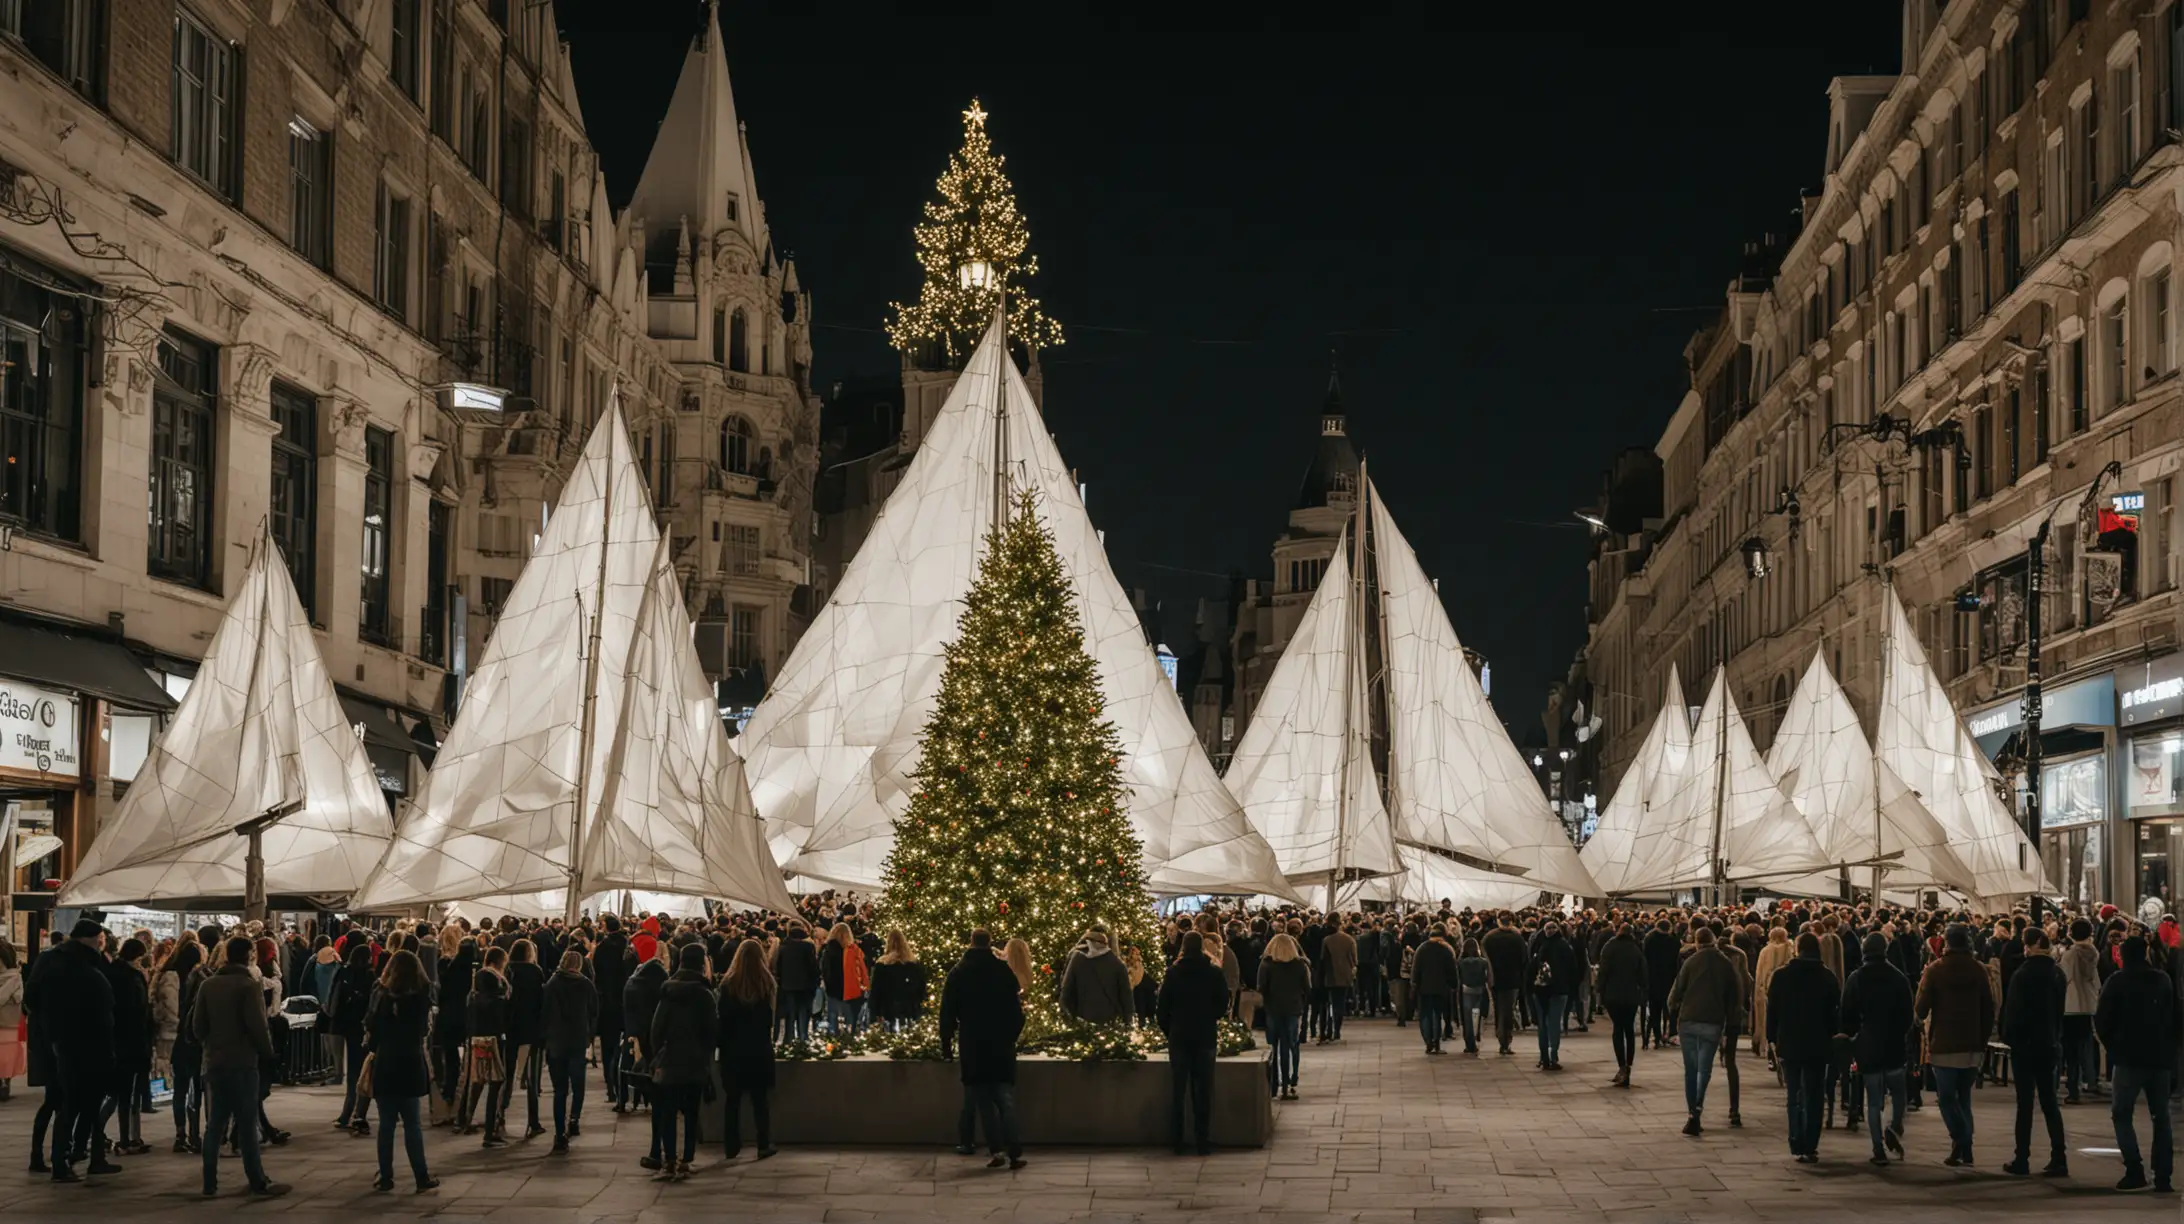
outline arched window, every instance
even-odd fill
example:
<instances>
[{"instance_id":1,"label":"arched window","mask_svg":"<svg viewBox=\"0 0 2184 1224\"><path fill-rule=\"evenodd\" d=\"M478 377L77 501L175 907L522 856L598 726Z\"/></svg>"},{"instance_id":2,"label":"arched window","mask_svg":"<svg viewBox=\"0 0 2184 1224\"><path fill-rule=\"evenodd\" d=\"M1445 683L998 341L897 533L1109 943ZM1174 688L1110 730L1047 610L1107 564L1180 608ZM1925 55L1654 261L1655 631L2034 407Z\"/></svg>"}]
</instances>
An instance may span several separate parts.
<instances>
[{"instance_id":1,"label":"arched window","mask_svg":"<svg viewBox=\"0 0 2184 1224\"><path fill-rule=\"evenodd\" d=\"M726 471L741 475L750 474L753 451L754 430L748 420L739 416L731 416L721 424L719 463Z\"/></svg>"},{"instance_id":2,"label":"arched window","mask_svg":"<svg viewBox=\"0 0 2184 1224\"><path fill-rule=\"evenodd\" d=\"M712 360L716 363L724 363L727 358L727 311L725 306L717 306L713 314L711 338L712 342Z\"/></svg>"},{"instance_id":3,"label":"arched window","mask_svg":"<svg viewBox=\"0 0 2184 1224\"><path fill-rule=\"evenodd\" d=\"M747 319L744 310L737 308L729 320L728 339L728 365L731 370L745 372L749 371L748 330Z\"/></svg>"}]
</instances>

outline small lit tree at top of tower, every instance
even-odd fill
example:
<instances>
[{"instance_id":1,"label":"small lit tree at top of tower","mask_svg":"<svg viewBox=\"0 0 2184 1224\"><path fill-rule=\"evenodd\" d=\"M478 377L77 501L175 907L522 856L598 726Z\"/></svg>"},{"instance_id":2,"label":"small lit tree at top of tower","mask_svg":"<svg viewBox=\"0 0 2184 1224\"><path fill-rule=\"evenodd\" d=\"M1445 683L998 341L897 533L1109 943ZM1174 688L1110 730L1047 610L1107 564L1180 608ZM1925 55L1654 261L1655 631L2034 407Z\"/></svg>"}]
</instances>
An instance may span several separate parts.
<instances>
[{"instance_id":1,"label":"small lit tree at top of tower","mask_svg":"<svg viewBox=\"0 0 2184 1224\"><path fill-rule=\"evenodd\" d=\"M1029 254L1029 235L1004 168L1004 159L994 152L985 126L987 114L975 99L964 113L964 142L937 183L937 196L925 205L925 220L915 228L917 256L924 273L919 298L914 304L890 303L895 316L886 325L891 344L916 361L931 363L938 359L953 367L967 357L993 318L997 295L1006 291L1010 333L1034 349L1062 344L1061 326L1046 317L1025 283L1039 271L1036 258Z\"/></svg>"}]
</instances>

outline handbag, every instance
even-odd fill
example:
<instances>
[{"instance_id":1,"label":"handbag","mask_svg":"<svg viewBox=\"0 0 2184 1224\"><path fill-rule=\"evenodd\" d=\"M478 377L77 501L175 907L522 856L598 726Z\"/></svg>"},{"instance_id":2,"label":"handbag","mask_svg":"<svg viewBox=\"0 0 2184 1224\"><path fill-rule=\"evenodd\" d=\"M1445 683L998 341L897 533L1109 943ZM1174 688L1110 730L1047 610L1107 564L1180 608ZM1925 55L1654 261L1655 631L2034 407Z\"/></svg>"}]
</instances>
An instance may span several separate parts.
<instances>
[{"instance_id":1,"label":"handbag","mask_svg":"<svg viewBox=\"0 0 2184 1224\"><path fill-rule=\"evenodd\" d=\"M356 1082L356 1093L358 1097L369 1099L372 1094L376 1052L367 1052L359 1067Z\"/></svg>"}]
</instances>

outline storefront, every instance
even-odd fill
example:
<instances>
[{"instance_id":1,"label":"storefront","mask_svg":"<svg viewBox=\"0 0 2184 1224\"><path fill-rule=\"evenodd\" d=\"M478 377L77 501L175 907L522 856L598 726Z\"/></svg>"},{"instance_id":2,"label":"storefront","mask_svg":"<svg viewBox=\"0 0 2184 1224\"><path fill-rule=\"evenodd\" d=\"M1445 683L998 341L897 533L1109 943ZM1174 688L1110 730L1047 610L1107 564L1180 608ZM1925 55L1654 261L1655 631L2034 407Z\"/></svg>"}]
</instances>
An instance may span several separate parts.
<instances>
[{"instance_id":1,"label":"storefront","mask_svg":"<svg viewBox=\"0 0 2184 1224\"><path fill-rule=\"evenodd\" d=\"M2103 902L2115 894L2109 875L2120 830L2113 799L2111 759L2114 752L2117 678L2109 673L2049 688L2043 692L2040 849L2047 876L2059 895L2080 904ZM2025 753L2022 692L2002 702L1968 713L1965 724L1989 759L2022 758ZM2015 813L2021 817L2026 809L2024 777L2017 773Z\"/></svg>"},{"instance_id":2,"label":"storefront","mask_svg":"<svg viewBox=\"0 0 2184 1224\"><path fill-rule=\"evenodd\" d=\"M2173 653L2117 669L2116 678L2119 729L2123 739L2121 793L2128 831L2129 901L2142 911L2155 907L2173 913L2178 905L2179 872L2184 872L2184 653Z\"/></svg>"},{"instance_id":3,"label":"storefront","mask_svg":"<svg viewBox=\"0 0 2184 1224\"><path fill-rule=\"evenodd\" d=\"M116 779L126 785L163 717L176 703L126 648L82 630L53 623L0 618L0 866L6 870L0 894L0 928L19 946L33 946L50 924L54 895L88 847Z\"/></svg>"}]
</instances>

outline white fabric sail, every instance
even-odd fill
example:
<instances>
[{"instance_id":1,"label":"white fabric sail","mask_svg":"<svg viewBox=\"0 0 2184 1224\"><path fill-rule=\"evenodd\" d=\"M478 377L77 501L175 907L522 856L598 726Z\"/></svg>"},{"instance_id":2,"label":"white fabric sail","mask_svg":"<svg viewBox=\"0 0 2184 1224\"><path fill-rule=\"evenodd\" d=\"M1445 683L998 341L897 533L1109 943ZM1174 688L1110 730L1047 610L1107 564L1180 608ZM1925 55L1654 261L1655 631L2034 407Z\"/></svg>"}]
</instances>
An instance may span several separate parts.
<instances>
[{"instance_id":1,"label":"white fabric sail","mask_svg":"<svg viewBox=\"0 0 2184 1224\"><path fill-rule=\"evenodd\" d=\"M1783 780L1812 831L1826 862L1834 867L1880 863L1886 879L1967 889L1973 885L1970 871L1949 848L1947 833L1889 767L1876 765L1873 750L1844 691L1818 650L1792 697L1769 753L1769 766ZM1774 884L1779 891L1809 895L1836 895L1843 876L1833 872ZM1870 888L1870 872L1862 868L1848 877L1854 889Z\"/></svg>"},{"instance_id":2,"label":"white fabric sail","mask_svg":"<svg viewBox=\"0 0 2184 1224\"><path fill-rule=\"evenodd\" d=\"M1395 874L1356 881L1344 887L1337 902L1346 909L1361 901L1389 902L1422 907L1437 906L1446 900L1456 911L1514 909L1537 905L1544 890L1536 884L1498 872L1483 870L1415 846L1399 845L1396 850L1403 869Z\"/></svg>"},{"instance_id":3,"label":"white fabric sail","mask_svg":"<svg viewBox=\"0 0 2184 1224\"><path fill-rule=\"evenodd\" d=\"M1224 779L1254 827L1265 837L1284 873L1293 883L1326 882L1338 871L1383 874L1400 870L1392 826L1362 734L1368 712L1364 665L1356 646L1353 588L1345 530L1315 592L1256 705Z\"/></svg>"},{"instance_id":4,"label":"white fabric sail","mask_svg":"<svg viewBox=\"0 0 2184 1224\"><path fill-rule=\"evenodd\" d=\"M354 892L389 843L394 823L358 733L339 702L309 621L270 537L261 540L181 705L57 901L63 906L240 899L244 894L247 839L234 833L237 826L294 803L301 807L265 830L260 839L267 894L335 901Z\"/></svg>"},{"instance_id":5,"label":"white fabric sail","mask_svg":"<svg viewBox=\"0 0 2184 1224\"><path fill-rule=\"evenodd\" d=\"M784 867L807 878L858 889L879 887L896 817L906 810L924 728L937 702L944 656L994 517L997 407L1002 418L1008 495L1031 489L1072 584L1111 720L1122 738L1132 826L1142 841L1149 881L1159 895L1263 893L1292 896L1270 848L1251 827L1211 766L1110 565L1071 476L1008 353L998 319L978 348L831 597L797 644L739 740L755 799Z\"/></svg>"},{"instance_id":6,"label":"white fabric sail","mask_svg":"<svg viewBox=\"0 0 2184 1224\"><path fill-rule=\"evenodd\" d=\"M1964 726L1926 656L1900 600L1891 587L1888 597L1890 623L1886 677L1875 744L1877 758L1908 786L1946 832L1949 846L1971 875L1969 894L1986 906L2048 889L2040 856L2000 798L1997 773Z\"/></svg>"},{"instance_id":7,"label":"white fabric sail","mask_svg":"<svg viewBox=\"0 0 2184 1224\"><path fill-rule=\"evenodd\" d=\"M1478 683L1437 592L1374 486L1367 486L1372 516L1371 542L1384 613L1391 745L1391 797L1398 841L1464 857L1481 869L1522 878L1532 889L1594 896L1599 889Z\"/></svg>"},{"instance_id":8,"label":"white fabric sail","mask_svg":"<svg viewBox=\"0 0 2184 1224\"><path fill-rule=\"evenodd\" d=\"M1663 704L1597 821L1594 833L1582 849L1579 857L1600 888L1598 895L1616 896L1659 887L1655 882L1673 870L1669 864L1678 857L1679 848L1669 835L1680 834L1673 812L1691 766L1691 721L1677 671L1671 664Z\"/></svg>"},{"instance_id":9,"label":"white fabric sail","mask_svg":"<svg viewBox=\"0 0 2184 1224\"><path fill-rule=\"evenodd\" d=\"M594 428L533 555L516 580L430 775L354 907L385 908L490 898L515 906L525 894L563 895L573 878L581 895L622 888L675 892L785 911L792 908L694 652L689 625L616 401ZM589 752L584 752L583 697L588 667L596 673ZM597 666L585 660L593 615L600 616Z\"/></svg>"}]
</instances>

